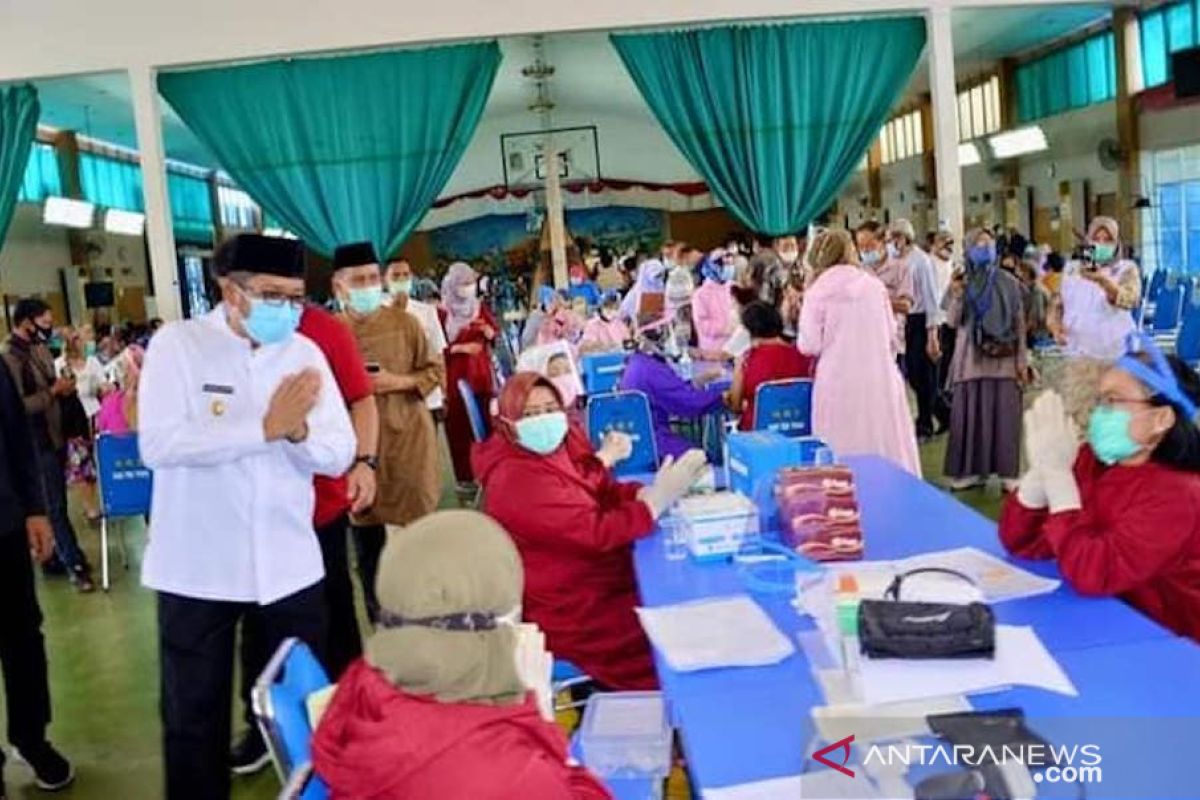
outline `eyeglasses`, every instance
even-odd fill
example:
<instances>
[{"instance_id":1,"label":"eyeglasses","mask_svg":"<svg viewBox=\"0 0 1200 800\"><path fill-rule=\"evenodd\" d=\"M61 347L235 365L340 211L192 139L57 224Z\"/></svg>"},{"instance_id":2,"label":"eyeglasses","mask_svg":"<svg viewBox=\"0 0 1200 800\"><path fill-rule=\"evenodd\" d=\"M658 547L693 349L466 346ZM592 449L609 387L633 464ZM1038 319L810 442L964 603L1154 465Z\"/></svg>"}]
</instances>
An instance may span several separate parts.
<instances>
[{"instance_id":1,"label":"eyeglasses","mask_svg":"<svg viewBox=\"0 0 1200 800\"><path fill-rule=\"evenodd\" d=\"M1145 406L1154 405L1154 400L1147 398L1130 398L1108 395L1102 395L1098 400L1099 405L1106 407L1112 407L1122 405L1143 405Z\"/></svg>"},{"instance_id":2,"label":"eyeglasses","mask_svg":"<svg viewBox=\"0 0 1200 800\"><path fill-rule=\"evenodd\" d=\"M302 295L287 294L274 291L268 291L258 292L251 289L244 284L238 283L238 288L249 297L260 301L270 306L290 305L295 310L303 310L306 298Z\"/></svg>"},{"instance_id":3,"label":"eyeglasses","mask_svg":"<svg viewBox=\"0 0 1200 800\"><path fill-rule=\"evenodd\" d=\"M527 418L545 415L555 413L562 410L560 406L556 403L542 405L526 408L523 414L523 418Z\"/></svg>"}]
</instances>

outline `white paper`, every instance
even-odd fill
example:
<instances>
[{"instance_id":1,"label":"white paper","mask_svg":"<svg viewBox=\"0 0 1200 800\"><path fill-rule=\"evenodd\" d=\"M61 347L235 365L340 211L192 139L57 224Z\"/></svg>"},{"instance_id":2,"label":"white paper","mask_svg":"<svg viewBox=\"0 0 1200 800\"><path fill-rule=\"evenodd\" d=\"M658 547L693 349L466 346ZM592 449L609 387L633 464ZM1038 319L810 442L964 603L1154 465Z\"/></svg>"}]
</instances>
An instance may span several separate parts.
<instances>
[{"instance_id":1,"label":"white paper","mask_svg":"<svg viewBox=\"0 0 1200 800\"><path fill-rule=\"evenodd\" d=\"M981 591L986 602L994 603L1053 592L1061 585L1061 581L1039 576L974 547L964 547L927 553L900 560L889 561L838 562L825 565L835 573L848 572L854 574L862 597L880 597L896 575L923 567L937 567L955 570L973 578ZM919 596L922 586L930 588L934 575L913 576L911 588L907 581L900 587L903 600L924 600L938 602L965 602L960 597L940 595L953 591L952 578L935 583L939 596Z\"/></svg>"},{"instance_id":2,"label":"white paper","mask_svg":"<svg viewBox=\"0 0 1200 800\"><path fill-rule=\"evenodd\" d=\"M648 638L675 671L691 671L722 667L763 666L778 663L795 652L795 646L774 624L764 611L746 594L653 608L638 608L637 613Z\"/></svg>"},{"instance_id":3,"label":"white paper","mask_svg":"<svg viewBox=\"0 0 1200 800\"><path fill-rule=\"evenodd\" d=\"M855 742L872 742L893 740L905 737L930 735L927 716L971 711L972 707L963 695L925 699L915 701L875 706L856 704L827 705L814 707L810 713L822 740L833 742L854 734Z\"/></svg>"},{"instance_id":4,"label":"white paper","mask_svg":"<svg viewBox=\"0 0 1200 800\"><path fill-rule=\"evenodd\" d=\"M833 770L826 769L801 775L767 780L713 789L705 789L702 793L703 800L863 800L867 798L882 798L881 794L872 783L859 773L852 778Z\"/></svg>"},{"instance_id":5,"label":"white paper","mask_svg":"<svg viewBox=\"0 0 1200 800\"><path fill-rule=\"evenodd\" d=\"M618 695L609 695L590 712L593 716L590 727L591 735L624 736L654 734L660 734L664 726L664 711L662 697L650 697L622 698Z\"/></svg>"},{"instance_id":6,"label":"white paper","mask_svg":"<svg viewBox=\"0 0 1200 800\"><path fill-rule=\"evenodd\" d=\"M1074 685L1042 643L1032 627L996 626L995 659L940 659L930 660L874 659L864 657L860 659L860 684L864 703L873 705L945 696L949 694L968 694L1002 690L1013 685L1031 686L1073 696L1078 695Z\"/></svg>"}]
</instances>

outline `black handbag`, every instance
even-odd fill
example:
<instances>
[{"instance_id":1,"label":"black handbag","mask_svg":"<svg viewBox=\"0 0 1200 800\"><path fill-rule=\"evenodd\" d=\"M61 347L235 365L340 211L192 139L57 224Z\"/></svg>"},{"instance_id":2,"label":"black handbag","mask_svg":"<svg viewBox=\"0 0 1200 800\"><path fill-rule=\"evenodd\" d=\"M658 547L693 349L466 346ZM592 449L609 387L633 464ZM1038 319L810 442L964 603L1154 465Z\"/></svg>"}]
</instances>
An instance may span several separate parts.
<instances>
[{"instance_id":1,"label":"black handbag","mask_svg":"<svg viewBox=\"0 0 1200 800\"><path fill-rule=\"evenodd\" d=\"M974 584L972 579L954 570L928 567L897 575L885 593L886 600L861 600L858 612L858 633L862 653L871 658L930 659L952 659L993 658L995 647L995 622L993 613L989 606L980 602L965 604L900 601L900 585L905 578L920 573L940 573L954 575Z\"/></svg>"}]
</instances>

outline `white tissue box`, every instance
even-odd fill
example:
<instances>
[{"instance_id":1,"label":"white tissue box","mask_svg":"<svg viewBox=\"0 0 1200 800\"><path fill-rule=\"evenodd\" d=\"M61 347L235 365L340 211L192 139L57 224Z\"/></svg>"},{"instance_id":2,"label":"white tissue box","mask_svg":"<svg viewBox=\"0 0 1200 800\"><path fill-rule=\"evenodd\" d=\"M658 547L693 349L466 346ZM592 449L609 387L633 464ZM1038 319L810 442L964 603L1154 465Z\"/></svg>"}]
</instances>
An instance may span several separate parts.
<instances>
[{"instance_id":1,"label":"white tissue box","mask_svg":"<svg viewBox=\"0 0 1200 800\"><path fill-rule=\"evenodd\" d=\"M689 551L694 559L703 560L722 557L736 553L746 542L758 539L760 531L758 507L750 499L739 493L726 491L709 494L689 496L680 501L676 515L687 522Z\"/></svg>"}]
</instances>

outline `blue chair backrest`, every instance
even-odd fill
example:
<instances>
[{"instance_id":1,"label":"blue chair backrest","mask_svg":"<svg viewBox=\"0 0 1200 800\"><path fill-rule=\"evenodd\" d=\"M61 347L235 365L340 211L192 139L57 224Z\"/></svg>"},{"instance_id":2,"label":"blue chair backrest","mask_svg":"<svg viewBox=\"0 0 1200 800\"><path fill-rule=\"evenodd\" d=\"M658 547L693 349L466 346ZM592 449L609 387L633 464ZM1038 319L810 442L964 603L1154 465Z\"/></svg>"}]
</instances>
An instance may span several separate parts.
<instances>
[{"instance_id":1,"label":"blue chair backrest","mask_svg":"<svg viewBox=\"0 0 1200 800\"><path fill-rule=\"evenodd\" d=\"M813 382L808 379L790 379L763 383L758 386L755 396L753 430L773 430L789 437L803 437L812 435L812 400Z\"/></svg>"},{"instance_id":2,"label":"blue chair backrest","mask_svg":"<svg viewBox=\"0 0 1200 800\"><path fill-rule=\"evenodd\" d=\"M298 639L290 638L281 645L260 678L255 690L257 694L266 693L268 701L265 708L259 708L260 702L256 702L256 711L264 721L279 761L276 766L285 780L299 766L311 761L311 740L313 732L308 716L307 699L309 695L330 685L328 676L307 645ZM315 776L307 782L301 797L305 800L316 800L327 796L327 787Z\"/></svg>"},{"instance_id":3,"label":"blue chair backrest","mask_svg":"<svg viewBox=\"0 0 1200 800\"><path fill-rule=\"evenodd\" d=\"M1149 285L1143 295L1152 301L1156 299L1157 295L1165 285L1168 271L1161 268L1155 270L1150 279Z\"/></svg>"},{"instance_id":4,"label":"blue chair backrest","mask_svg":"<svg viewBox=\"0 0 1200 800\"><path fill-rule=\"evenodd\" d=\"M1200 290L1194 291L1184 306L1182 324L1176 344L1176 353L1179 358L1190 364L1194 364L1200 360Z\"/></svg>"},{"instance_id":5,"label":"blue chair backrest","mask_svg":"<svg viewBox=\"0 0 1200 800\"><path fill-rule=\"evenodd\" d=\"M628 358L627 354L623 352L610 352L587 354L583 355L581 360L585 389L588 394L597 394L611 392L616 390Z\"/></svg>"},{"instance_id":6,"label":"blue chair backrest","mask_svg":"<svg viewBox=\"0 0 1200 800\"><path fill-rule=\"evenodd\" d=\"M1164 287L1157 295L1152 327L1153 331L1172 331L1179 326L1182 308L1185 297L1185 287L1182 283L1169 287Z\"/></svg>"},{"instance_id":7,"label":"blue chair backrest","mask_svg":"<svg viewBox=\"0 0 1200 800\"><path fill-rule=\"evenodd\" d=\"M587 426L590 440L594 448L600 448L606 433L615 430L628 434L633 439L633 453L629 458L615 465L614 473L619 476L656 472L658 465L658 455L649 402L645 394L638 391L621 391L590 396L587 405Z\"/></svg>"},{"instance_id":8,"label":"blue chair backrest","mask_svg":"<svg viewBox=\"0 0 1200 800\"><path fill-rule=\"evenodd\" d=\"M152 473L141 461L137 433L120 434L100 434L96 444L96 463L102 511L108 517L133 516L150 513L152 485Z\"/></svg>"},{"instance_id":9,"label":"blue chair backrest","mask_svg":"<svg viewBox=\"0 0 1200 800\"><path fill-rule=\"evenodd\" d=\"M475 394L473 390L466 380L459 379L457 387L466 407L473 437L476 442L482 442L487 436L487 428Z\"/></svg>"}]
</instances>

